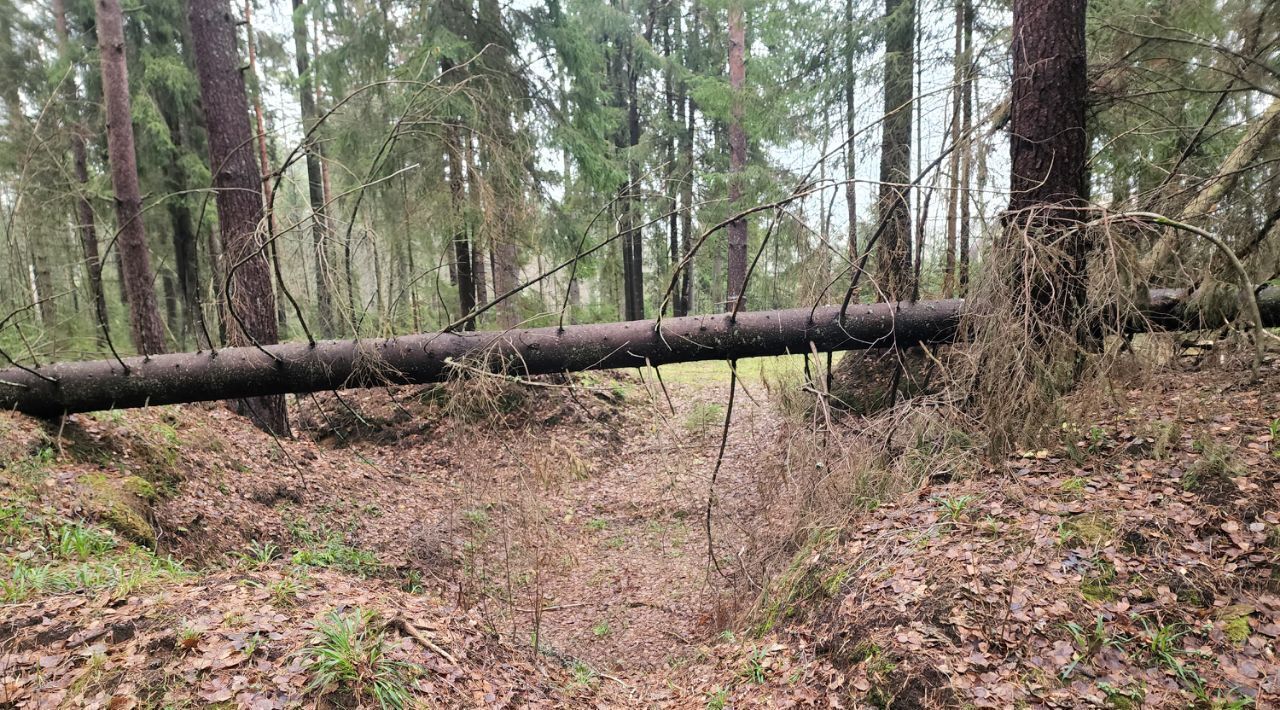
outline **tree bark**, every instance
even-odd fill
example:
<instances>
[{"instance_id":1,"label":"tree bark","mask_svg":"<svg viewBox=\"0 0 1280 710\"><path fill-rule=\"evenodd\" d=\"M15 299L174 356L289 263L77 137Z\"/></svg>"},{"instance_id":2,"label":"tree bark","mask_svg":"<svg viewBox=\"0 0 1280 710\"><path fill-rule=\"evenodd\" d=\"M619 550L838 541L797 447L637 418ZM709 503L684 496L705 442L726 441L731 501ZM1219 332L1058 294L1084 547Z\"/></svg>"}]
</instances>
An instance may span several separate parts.
<instances>
[{"instance_id":1,"label":"tree bark","mask_svg":"<svg viewBox=\"0 0 1280 710\"><path fill-rule=\"evenodd\" d=\"M467 333L431 333L388 339L331 341L223 349L216 354L201 352L126 359L128 373L114 360L52 364L29 371L14 368L0 371L0 408L49 417L66 413L252 396L443 381L455 373L453 363L518 375L541 374L764 356L950 342L956 338L964 301L957 299L911 303L853 305L842 320L838 306L740 313L734 321L726 314L665 319L659 333L652 322L630 322ZM1215 327L1195 312L1183 312L1185 291L1154 290L1145 316L1132 323L1135 330L1148 327L1179 328L1185 319L1198 327ZM1258 295L1264 325L1280 325L1280 289L1267 288Z\"/></svg>"},{"instance_id":2,"label":"tree bark","mask_svg":"<svg viewBox=\"0 0 1280 710\"><path fill-rule=\"evenodd\" d=\"M877 217L882 226L877 252L877 271L879 286L887 300L894 301L909 298L914 291L911 246L912 236L909 197L914 86L913 73L916 14L915 0L885 0L886 30L883 91L884 107L880 169L880 191Z\"/></svg>"},{"instance_id":3,"label":"tree bark","mask_svg":"<svg viewBox=\"0 0 1280 710\"><path fill-rule=\"evenodd\" d=\"M972 118L973 98L975 90L972 45L973 23L973 9L971 0L962 0L964 16L964 70L962 104L961 133L967 137L961 158L961 171L959 193L959 213L958 276L956 280L960 297L966 295L969 281L971 225L971 205L969 189L974 151L972 138L973 122Z\"/></svg>"},{"instance_id":4,"label":"tree bark","mask_svg":"<svg viewBox=\"0 0 1280 710\"><path fill-rule=\"evenodd\" d=\"M472 248L468 234L466 213L467 209L462 164L462 148L459 135L461 129L455 126L446 126L445 131L448 163L450 196L454 230L452 239L454 264L453 271L455 275L459 301L460 315L465 315L475 310L475 287L472 275ZM462 328L470 330L475 328L474 320L468 320Z\"/></svg>"},{"instance_id":5,"label":"tree bark","mask_svg":"<svg viewBox=\"0 0 1280 710\"><path fill-rule=\"evenodd\" d=\"M308 134L303 144L308 181L308 196L312 212L312 243L316 263L315 281L319 326L318 331L328 338L335 333L336 324L329 275L329 255L331 232L327 216L321 149L313 131L318 117L310 59L307 16L302 0L293 0L293 28L296 64L299 78L299 103L304 129Z\"/></svg>"},{"instance_id":6,"label":"tree bark","mask_svg":"<svg viewBox=\"0 0 1280 710\"><path fill-rule=\"evenodd\" d=\"M116 199L118 230L116 245L121 259L124 288L128 296L132 340L136 350L145 355L165 352L164 329L159 312L142 213L136 159L123 29L123 18L119 0L96 0L96 19L107 121L108 153Z\"/></svg>"},{"instance_id":7,"label":"tree bark","mask_svg":"<svg viewBox=\"0 0 1280 710\"><path fill-rule=\"evenodd\" d=\"M740 0L736 0L729 6L728 25L728 63L732 103L729 130L730 175L729 194L729 209L736 212L743 209L743 177L747 156L747 137L744 124L745 96L745 28L744 11ZM727 226L727 284L725 308L731 311L746 309L745 283L747 264L748 226L746 217L736 217Z\"/></svg>"},{"instance_id":8,"label":"tree bark","mask_svg":"<svg viewBox=\"0 0 1280 710\"><path fill-rule=\"evenodd\" d=\"M956 250L958 233L958 211L960 195L960 176L962 95L965 89L964 48L964 0L957 0L955 6L952 97L949 134L952 151L948 157L948 182L946 224L946 238L943 273L943 296L949 298L955 295Z\"/></svg>"},{"instance_id":9,"label":"tree bark","mask_svg":"<svg viewBox=\"0 0 1280 710\"><path fill-rule=\"evenodd\" d=\"M845 183L844 187L847 219L847 254L851 264L857 264L859 257L857 234L858 218L856 184L856 137L857 133L856 118L856 79L854 63L856 35L854 21L853 0L844 0L844 19L845 23L843 67L844 75L843 96L845 103L845 146L844 155ZM856 292L852 297L855 302L861 299ZM851 273L851 279L859 279L858 273Z\"/></svg>"},{"instance_id":10,"label":"tree bark","mask_svg":"<svg viewBox=\"0 0 1280 710\"><path fill-rule=\"evenodd\" d=\"M1085 45L1085 0L1014 0L1013 9L1011 115L1010 119L1011 191L1008 220L1011 229L1032 232L1032 238L1046 243L1066 234L1066 263L1046 274L1017 274L1015 284L1029 278L1033 305L1041 328L1074 329L1076 316L1085 299L1087 282L1084 238L1076 227L1084 216L1087 149L1085 126L1085 103L1087 84Z\"/></svg>"},{"instance_id":11,"label":"tree bark","mask_svg":"<svg viewBox=\"0 0 1280 710\"><path fill-rule=\"evenodd\" d=\"M271 274L262 235L263 212L260 171L255 153L246 90L236 51L236 26L229 0L189 0L189 15L202 102L208 130L211 171L214 181L219 221L229 282L225 319L229 341L234 345L269 345L279 341ZM239 411L252 419L256 425L277 435L288 435L288 422L284 399L280 396L237 396Z\"/></svg>"},{"instance_id":12,"label":"tree bark","mask_svg":"<svg viewBox=\"0 0 1280 710\"><path fill-rule=\"evenodd\" d=\"M68 77L64 84L66 103L64 115L68 127L73 174L75 180L74 217L87 272L90 292L94 307L94 313L99 330L98 338L104 346L109 335L108 313L102 281L102 266L97 240L94 211L88 197L89 179L87 164L87 153L83 126L80 121L77 108L79 104L78 88L73 75ZM64 0L52 0L59 55L69 68L73 66L70 52Z\"/></svg>"}]
</instances>

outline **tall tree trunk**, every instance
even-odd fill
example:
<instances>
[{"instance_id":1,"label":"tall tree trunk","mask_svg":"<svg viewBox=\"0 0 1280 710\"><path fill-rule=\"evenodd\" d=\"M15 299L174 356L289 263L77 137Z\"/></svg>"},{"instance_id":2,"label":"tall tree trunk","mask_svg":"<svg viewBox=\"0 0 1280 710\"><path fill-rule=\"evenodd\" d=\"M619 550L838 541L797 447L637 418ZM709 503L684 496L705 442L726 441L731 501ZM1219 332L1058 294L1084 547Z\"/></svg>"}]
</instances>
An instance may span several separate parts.
<instances>
[{"instance_id":1,"label":"tall tree trunk","mask_svg":"<svg viewBox=\"0 0 1280 710\"><path fill-rule=\"evenodd\" d=\"M94 307L94 314L99 329L98 338L103 345L109 336L108 313L102 282L102 267L97 240L93 208L88 198L89 182L86 145L78 113L79 97L73 69L73 74L63 83L66 102L64 116L68 127L73 174L75 180L74 217L87 272L90 292ZM72 59L70 52L64 0L53 0L53 11L60 58L72 68Z\"/></svg>"},{"instance_id":2,"label":"tall tree trunk","mask_svg":"<svg viewBox=\"0 0 1280 710\"><path fill-rule=\"evenodd\" d=\"M484 231L481 227L490 220L492 206L485 203L476 156L477 145L477 136L469 129L462 132L465 139L465 146L462 152L470 213L476 217L467 220L471 254L471 275L474 293L474 304L483 306L488 300L488 287L486 274L489 269L486 265L488 253Z\"/></svg>"},{"instance_id":3,"label":"tall tree trunk","mask_svg":"<svg viewBox=\"0 0 1280 710\"><path fill-rule=\"evenodd\" d=\"M683 133L683 96L678 96L672 63L673 59L673 43L678 42L680 27L679 2L671 2L664 13L663 31L664 85L664 102L666 123L664 129L664 154L666 166L664 185L666 191L668 258L672 270L678 269L681 258L679 225L680 162L677 153L677 136ZM686 312L682 307L683 290L678 290L674 299L674 314L680 316ZM677 102L682 106L677 112Z\"/></svg>"},{"instance_id":4,"label":"tall tree trunk","mask_svg":"<svg viewBox=\"0 0 1280 710\"><path fill-rule=\"evenodd\" d=\"M266 345L279 341L271 272L264 246L261 174L255 153L246 89L237 54L236 20L232 15L230 0L189 0L189 17L202 102L208 130L210 161L215 190L218 216L230 282L226 302L226 328L232 345ZM238 401L238 409L258 426L277 435L289 434L284 396L251 397Z\"/></svg>"},{"instance_id":5,"label":"tall tree trunk","mask_svg":"<svg viewBox=\"0 0 1280 710\"><path fill-rule=\"evenodd\" d=\"M744 124L745 98L745 28L744 11L740 0L734 0L728 10L728 64L732 103L729 130L730 181L729 188L729 210L736 212L743 210L743 177L747 156L747 138ZM748 227L746 217L733 218L727 226L727 259L726 310L746 309L746 282Z\"/></svg>"},{"instance_id":6,"label":"tall tree trunk","mask_svg":"<svg viewBox=\"0 0 1280 710\"><path fill-rule=\"evenodd\" d=\"M166 208L169 216L174 257L174 271L177 277L177 292L182 308L182 317L178 319L170 318L170 330L180 345L184 345L188 336L202 337L202 328L198 327L202 314L198 295L199 273L197 236L190 211L182 192L188 188L178 158L186 139L178 108L172 94L165 89L155 91L155 101L166 124L171 142L176 147L164 168L167 188L173 196L166 200ZM201 342L202 347L210 344Z\"/></svg>"},{"instance_id":7,"label":"tall tree trunk","mask_svg":"<svg viewBox=\"0 0 1280 710\"><path fill-rule=\"evenodd\" d=\"M122 276L128 296L132 340L136 349L142 354L156 354L165 352L164 329L159 312L142 213L137 168L123 30L123 18L119 0L96 0L96 20L107 121L108 151L116 200L118 228L116 243L122 266Z\"/></svg>"},{"instance_id":8,"label":"tall tree trunk","mask_svg":"<svg viewBox=\"0 0 1280 710\"><path fill-rule=\"evenodd\" d=\"M681 105L684 109L681 139L683 188L681 198L681 239L685 265L681 278L683 316L695 311L695 278L692 228L694 205L696 116L696 104L685 80L681 80L680 88L682 98ZM700 27L700 4L694 0L689 14L689 27L684 39L686 71L692 73L700 66L701 58Z\"/></svg>"},{"instance_id":9,"label":"tall tree trunk","mask_svg":"<svg viewBox=\"0 0 1280 710\"><path fill-rule=\"evenodd\" d=\"M641 135L638 87L639 72L637 51L633 40L628 40L624 70L626 82L626 134L628 178L622 207L624 216L622 228L625 233L623 240L623 265L626 289L624 295L626 320L639 320L645 318L642 245L643 241L639 200L640 161L635 154Z\"/></svg>"},{"instance_id":10,"label":"tall tree trunk","mask_svg":"<svg viewBox=\"0 0 1280 710\"><path fill-rule=\"evenodd\" d=\"M910 298L914 290L911 248L912 237L910 203L912 123L914 87L913 82L913 48L916 21L915 0L885 0L886 34L884 68L884 119L882 129L878 215L880 236L877 252L877 275L885 300L896 301Z\"/></svg>"},{"instance_id":11,"label":"tall tree trunk","mask_svg":"<svg viewBox=\"0 0 1280 710\"><path fill-rule=\"evenodd\" d=\"M844 77L845 125L846 135L844 156L845 178L844 186L847 218L847 254L851 264L857 265L859 257L857 234L858 221L856 179L857 153L856 155L857 117L856 79L854 62L856 47L856 37L854 21L853 0L845 0L844 7ZM854 271L851 275L851 279L861 282L858 272ZM858 300L858 294L854 293L854 301Z\"/></svg>"},{"instance_id":12,"label":"tall tree trunk","mask_svg":"<svg viewBox=\"0 0 1280 710\"><path fill-rule=\"evenodd\" d=\"M1008 221L1011 230L1028 231L1042 241L1058 240L1067 229L1066 263L1048 273L1021 275L1030 280L1032 302L1042 328L1071 328L1085 296L1086 279L1084 240L1075 227L1083 217L1086 171L1085 101L1087 86L1085 43L1085 0L1014 0L1013 7L1011 115L1010 119L1011 191ZM1009 242L1019 243L1015 235Z\"/></svg>"},{"instance_id":13,"label":"tall tree trunk","mask_svg":"<svg viewBox=\"0 0 1280 710\"><path fill-rule=\"evenodd\" d=\"M949 129L951 152L948 157L948 180L946 226L946 241L943 274L943 297L952 298L955 292L955 257L957 238L958 202L960 198L960 171L959 164L961 152L961 95L966 89L963 39L964 31L964 0L957 0L955 6L952 95L950 125Z\"/></svg>"},{"instance_id":14,"label":"tall tree trunk","mask_svg":"<svg viewBox=\"0 0 1280 710\"><path fill-rule=\"evenodd\" d=\"M970 272L971 210L970 189L974 152L972 111L975 89L972 43L974 12L971 0L960 0L963 6L964 36L964 69L962 103L961 133L966 137L961 158L960 184L958 196L959 203L958 292L962 297L967 294Z\"/></svg>"},{"instance_id":15,"label":"tall tree trunk","mask_svg":"<svg viewBox=\"0 0 1280 710\"><path fill-rule=\"evenodd\" d=\"M293 0L293 28L296 62L299 80L299 97L300 111L307 137L303 144L308 180L308 196L312 213L312 238L315 263L315 284L319 325L318 331L325 337L330 337L335 333L336 323L329 274L329 244L332 236L327 216L326 193L324 182L321 147L315 136L314 129L318 117L310 60L307 13L302 0Z\"/></svg>"},{"instance_id":16,"label":"tall tree trunk","mask_svg":"<svg viewBox=\"0 0 1280 710\"><path fill-rule=\"evenodd\" d=\"M448 162L450 197L454 232L452 242L453 246L454 270L459 301L460 316L464 316L475 309L475 288L472 276L472 250L468 234L466 214L467 208L462 166L463 160L460 134L462 130L455 126L447 126L445 130ZM475 325L474 320L468 320L463 326L464 331L474 329Z\"/></svg>"},{"instance_id":17,"label":"tall tree trunk","mask_svg":"<svg viewBox=\"0 0 1280 710\"><path fill-rule=\"evenodd\" d=\"M260 84L256 68L256 39L252 22L252 0L244 0L244 19L246 30L246 46L248 54L248 69L251 86L259 153L259 162L262 173L262 187L264 208L269 239L268 247L273 269L277 279L276 289L277 301L277 320L281 330L287 330L288 312L286 308L285 287L279 256L279 246L275 240L277 228L273 190L264 113L262 108Z\"/></svg>"}]
</instances>

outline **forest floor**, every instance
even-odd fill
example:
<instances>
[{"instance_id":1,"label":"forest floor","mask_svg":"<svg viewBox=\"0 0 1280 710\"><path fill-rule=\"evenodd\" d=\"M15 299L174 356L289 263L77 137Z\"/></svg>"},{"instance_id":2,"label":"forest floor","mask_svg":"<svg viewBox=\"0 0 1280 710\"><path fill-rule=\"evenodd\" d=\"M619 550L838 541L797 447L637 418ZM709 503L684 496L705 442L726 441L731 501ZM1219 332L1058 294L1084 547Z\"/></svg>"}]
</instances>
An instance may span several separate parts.
<instances>
[{"instance_id":1,"label":"forest floor","mask_svg":"<svg viewBox=\"0 0 1280 710\"><path fill-rule=\"evenodd\" d=\"M53 424L0 414L0 542L7 569L0 581L0 707L249 707L395 705L406 698L429 707L533 705L591 707L963 706L1266 707L1280 699L1280 452L1280 366L1271 361L1257 384L1237 370L1172 368L1109 391L1044 447L937 476L850 516L840 527L795 533L789 489L797 472L784 385L799 381L800 359L741 361L732 421L710 504L715 557L708 556L707 513L728 396L729 370L722 362L663 367L661 387L651 372L542 379L530 386L497 381L301 397L294 405L295 438L275 441L215 404L81 415Z\"/></svg>"}]
</instances>

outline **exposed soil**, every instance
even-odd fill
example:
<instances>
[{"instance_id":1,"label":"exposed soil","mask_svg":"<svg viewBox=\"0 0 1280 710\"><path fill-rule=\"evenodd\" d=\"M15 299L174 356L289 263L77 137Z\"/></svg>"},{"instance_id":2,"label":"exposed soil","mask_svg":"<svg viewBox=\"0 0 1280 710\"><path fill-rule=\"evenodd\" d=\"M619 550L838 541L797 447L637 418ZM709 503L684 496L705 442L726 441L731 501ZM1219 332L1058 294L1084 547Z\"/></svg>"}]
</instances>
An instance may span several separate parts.
<instances>
[{"instance_id":1,"label":"exposed soil","mask_svg":"<svg viewBox=\"0 0 1280 710\"><path fill-rule=\"evenodd\" d=\"M32 594L0 607L0 706L227 704L273 708L326 694L309 685L302 654L328 613L370 609L395 658L421 665L412 689L428 705L635 707L776 707L788 703L880 707L1123 704L1170 707L1250 699L1265 708L1277 691L1276 635L1280 634L1280 465L1271 423L1280 418L1280 371L1273 362L1257 385L1238 372L1167 372L1137 388L1118 391L1051 446L1016 456L861 514L850 527L801 550L778 547L782 424L775 386L748 372L735 394L733 425L713 490L715 565L708 556L705 516L729 387L724 366L664 370L666 392L634 375L380 391L306 397L294 405L295 439L274 441L217 404L73 417L59 427L4 414L5 494L22 504L21 521L5 539L7 560L66 565L53 551L65 520L88 519L116 531L115 555L131 540L186 561L184 574ZM340 693L324 696L335 707L357 703ZM766 590L757 587L765 569L776 574ZM760 560L765 549L795 558Z\"/></svg>"}]
</instances>

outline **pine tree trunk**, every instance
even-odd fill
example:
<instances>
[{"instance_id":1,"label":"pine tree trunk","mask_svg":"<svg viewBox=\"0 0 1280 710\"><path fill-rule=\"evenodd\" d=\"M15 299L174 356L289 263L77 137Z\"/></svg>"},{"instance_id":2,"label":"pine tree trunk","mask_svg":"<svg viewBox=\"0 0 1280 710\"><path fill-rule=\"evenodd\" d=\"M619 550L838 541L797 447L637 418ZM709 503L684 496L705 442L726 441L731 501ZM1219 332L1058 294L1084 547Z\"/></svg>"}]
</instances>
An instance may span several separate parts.
<instances>
[{"instance_id":1,"label":"pine tree trunk","mask_svg":"<svg viewBox=\"0 0 1280 710\"><path fill-rule=\"evenodd\" d=\"M974 12L971 0L961 0L964 16L964 72L962 92L961 134L967 136L961 157L960 185L958 194L959 208L958 276L956 280L960 297L966 295L970 274L971 209L970 189L974 152L972 111L975 90L972 42Z\"/></svg>"},{"instance_id":2,"label":"pine tree trunk","mask_svg":"<svg viewBox=\"0 0 1280 710\"><path fill-rule=\"evenodd\" d=\"M122 276L128 297L132 338L135 349L144 354L164 353L164 329L159 312L141 207L124 40L122 11L118 0L96 0L97 27L107 122L108 151L116 200L118 231L116 243L122 266Z\"/></svg>"},{"instance_id":3,"label":"pine tree trunk","mask_svg":"<svg viewBox=\"0 0 1280 710\"><path fill-rule=\"evenodd\" d=\"M733 95L729 131L730 178L729 191L729 210L736 212L743 210L743 177L747 155L747 138L744 124L745 84L745 28L744 11L740 1L736 0L729 6L728 27L728 66L731 91ZM726 310L746 309L745 283L747 263L748 227L746 217L736 217L727 226L727 259Z\"/></svg>"},{"instance_id":4,"label":"pine tree trunk","mask_svg":"<svg viewBox=\"0 0 1280 710\"><path fill-rule=\"evenodd\" d=\"M308 179L308 196L312 213L312 239L315 262L315 282L318 316L318 331L324 337L330 337L335 333L336 325L329 275L329 253L332 234L327 217L321 148L315 136L314 129L318 117L310 61L307 18L303 0L293 0L293 27L296 61L299 80L299 98L300 112L307 135L303 145Z\"/></svg>"},{"instance_id":5,"label":"pine tree trunk","mask_svg":"<svg viewBox=\"0 0 1280 710\"><path fill-rule=\"evenodd\" d=\"M681 241L685 264L681 279L681 304L684 316L694 312L696 285L694 264L692 227L694 206L696 111L696 105L686 82L681 80L680 85L684 115L682 137L682 167L683 183L681 213ZM700 26L700 5L694 0L690 12L690 26L684 38L686 71L696 72L701 62Z\"/></svg>"},{"instance_id":6,"label":"pine tree trunk","mask_svg":"<svg viewBox=\"0 0 1280 710\"><path fill-rule=\"evenodd\" d=\"M109 335L108 314L102 282L102 267L97 240L93 208L88 198L89 182L86 145L78 113L79 98L77 86L73 76L64 81L64 91L66 102L64 113L68 128L73 174L75 180L74 217L87 272L90 293L94 306L94 313L99 330L98 339L104 345ZM54 19L60 59L70 64L71 60L64 0L53 0Z\"/></svg>"},{"instance_id":7,"label":"pine tree trunk","mask_svg":"<svg viewBox=\"0 0 1280 710\"><path fill-rule=\"evenodd\" d=\"M912 237L910 203L912 123L914 86L913 79L915 24L915 0L885 0L886 35L884 69L884 114L880 168L880 192L878 204L879 240L877 251L877 274L880 288L887 300L894 301L910 298L914 290L911 248Z\"/></svg>"},{"instance_id":8,"label":"pine tree trunk","mask_svg":"<svg viewBox=\"0 0 1280 710\"><path fill-rule=\"evenodd\" d=\"M1028 231L1041 241L1056 241L1067 229L1067 263L1047 274L1028 274L1034 308L1044 328L1071 328L1085 297L1086 278L1084 239L1074 227L1084 218L1087 148L1085 109L1087 82L1085 46L1085 0L1014 0L1013 9L1011 114L1010 118L1011 192L1008 221L1011 230Z\"/></svg>"},{"instance_id":9,"label":"pine tree trunk","mask_svg":"<svg viewBox=\"0 0 1280 710\"><path fill-rule=\"evenodd\" d=\"M272 344L279 340L270 265L264 247L261 175L254 148L246 89L237 54L236 23L229 0L189 0L189 16L202 101L208 132L211 171L216 192L217 210L230 283L227 294L225 319L229 340L233 345ZM287 413L282 395L240 399L237 409L260 427L277 435L288 435Z\"/></svg>"},{"instance_id":10,"label":"pine tree trunk","mask_svg":"<svg viewBox=\"0 0 1280 710\"><path fill-rule=\"evenodd\" d=\"M644 294L642 234L639 200L640 161L634 154L641 137L639 95L638 90L639 68L637 64L637 49L630 43L627 50L626 75L627 84L626 97L627 110L628 180L624 204L625 216L625 235L623 240L624 256L624 269L629 276L626 280L627 288L625 296L627 320L640 320L645 317Z\"/></svg>"},{"instance_id":11,"label":"pine tree trunk","mask_svg":"<svg viewBox=\"0 0 1280 710\"><path fill-rule=\"evenodd\" d=\"M844 81L845 123L846 137L844 158L845 174L845 193L847 220L847 254L851 264L857 264L859 257L857 235L858 219L856 185L857 153L856 155L857 117L856 78L854 64L854 57L856 46L853 6L853 0L845 0L844 9L845 32L844 63ZM855 270L851 275L851 279L861 281L858 274ZM853 300L857 303L859 294L855 293Z\"/></svg>"},{"instance_id":12,"label":"pine tree trunk","mask_svg":"<svg viewBox=\"0 0 1280 710\"><path fill-rule=\"evenodd\" d=\"M286 306L285 289L279 258L279 246L275 239L278 233L276 224L274 199L265 122L262 106L259 80L257 75L256 48L256 39L252 22L252 0L245 0L244 6L248 59L248 70L252 88L252 103L254 111L259 153L259 163L262 174L263 201L269 240L268 247L272 264L277 280L277 318L280 330L287 331L288 313Z\"/></svg>"},{"instance_id":13,"label":"pine tree trunk","mask_svg":"<svg viewBox=\"0 0 1280 710\"><path fill-rule=\"evenodd\" d=\"M461 317L475 310L476 305L474 282L472 278L472 251L466 224L466 198L462 165L461 129L455 126L445 127L448 163L450 196L454 228L453 245L454 268ZM463 325L464 330L474 329L475 324L472 319Z\"/></svg>"},{"instance_id":14,"label":"pine tree trunk","mask_svg":"<svg viewBox=\"0 0 1280 710\"><path fill-rule=\"evenodd\" d=\"M963 44L964 24L964 0L957 0L955 7L955 16L951 113L949 130L951 151L948 157L948 181L946 227L946 239L943 274L943 297L952 298L955 292L955 256L958 232L958 201L960 197L960 186L959 163L962 150L960 144L962 140L961 125L961 96L965 90L964 48Z\"/></svg>"}]
</instances>

